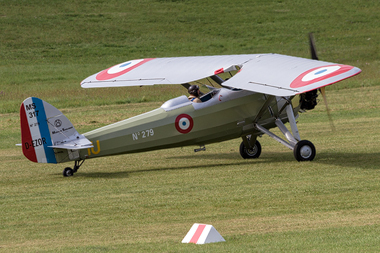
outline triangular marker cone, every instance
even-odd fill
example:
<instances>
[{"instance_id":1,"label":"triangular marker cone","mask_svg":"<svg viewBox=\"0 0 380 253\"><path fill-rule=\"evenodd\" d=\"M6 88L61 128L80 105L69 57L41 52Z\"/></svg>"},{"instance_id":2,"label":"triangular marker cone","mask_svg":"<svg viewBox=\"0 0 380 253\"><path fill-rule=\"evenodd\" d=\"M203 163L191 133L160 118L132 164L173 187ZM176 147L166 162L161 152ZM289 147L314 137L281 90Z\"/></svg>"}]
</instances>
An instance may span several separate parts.
<instances>
[{"instance_id":1,"label":"triangular marker cone","mask_svg":"<svg viewBox=\"0 0 380 253\"><path fill-rule=\"evenodd\" d=\"M224 239L212 225L201 224L195 223L191 228L185 237L182 241L182 243L189 243L202 244L218 242L222 242L226 241Z\"/></svg>"}]
</instances>

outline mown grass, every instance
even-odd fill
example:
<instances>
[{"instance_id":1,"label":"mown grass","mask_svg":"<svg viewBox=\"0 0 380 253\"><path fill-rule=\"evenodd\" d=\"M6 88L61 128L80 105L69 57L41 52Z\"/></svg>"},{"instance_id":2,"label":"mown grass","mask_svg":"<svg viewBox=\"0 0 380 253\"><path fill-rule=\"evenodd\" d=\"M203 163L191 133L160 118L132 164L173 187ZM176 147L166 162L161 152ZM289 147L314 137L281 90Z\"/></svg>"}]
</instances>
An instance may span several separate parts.
<instances>
[{"instance_id":1,"label":"mown grass","mask_svg":"<svg viewBox=\"0 0 380 253\"><path fill-rule=\"evenodd\" d=\"M380 2L345 0L292 1L288 0L223 1L153 0L129 1L22 1L0 0L0 251L13 252L245 252L311 252L377 252L379 239L379 157L378 153L379 133L379 29ZM261 159L250 161L241 159L238 153L239 140L209 145L206 152L194 153L193 146L145 153L88 160L74 177L62 178L63 166L30 163L13 144L20 142L18 111L22 101L29 96L37 96L59 108L73 123L80 133L159 107L164 100L185 93L181 86L140 87L107 89L81 89L78 83L86 77L115 64L136 58L228 54L265 53L269 52L309 57L307 34L314 31L320 59L357 66L364 71L360 75L329 87L327 93L336 131L331 131L323 105L299 117L299 127L302 138L311 140L317 148L317 158L311 163L297 163L289 150L266 136L259 139L263 147ZM181 241L194 222L213 224L227 242L207 245L182 244Z\"/></svg>"},{"instance_id":2,"label":"mown grass","mask_svg":"<svg viewBox=\"0 0 380 253\"><path fill-rule=\"evenodd\" d=\"M342 252L353 251L377 252L380 202L378 196L379 186L377 142L380 131L376 126L380 118L379 110L380 102L371 99L380 95L380 87L369 87L329 92L331 111L336 129L335 133L330 129L324 107L320 105L314 110L301 115L299 125L301 137L313 141L317 149L317 157L313 162L299 163L295 161L291 151L266 136L259 139L263 147L263 154L258 160L250 161L241 159L238 153L239 139L207 146L206 152L194 153L191 147L181 148L88 160L74 177L64 179L60 173L65 165L48 165L31 163L24 158L17 147L0 150L1 191L2 213L0 217L1 231L1 247L8 252L28 251L95 252L105 251L208 252L289 251L307 252L314 251ZM62 109L80 132L118 120L124 112L127 116L157 107L161 103L144 103L140 104L105 106L100 109L93 107ZM180 243L192 224L197 222L212 224L223 236L227 242L208 245L189 245ZM17 136L17 128L10 131ZM11 119L18 114L7 114Z\"/></svg>"},{"instance_id":3,"label":"mown grass","mask_svg":"<svg viewBox=\"0 0 380 253\"><path fill-rule=\"evenodd\" d=\"M134 1L27 1L23 2L4 0L0 2L0 113L17 112L21 100L32 95L39 97L61 108L75 106L99 105L146 101L165 101L169 97L167 89L174 94L180 93L175 87L150 90L121 88L109 90L105 89L91 90L79 89L79 83L86 77L110 66L131 59L151 57L261 53L278 53L304 57L309 57L307 34L314 31L320 58L327 61L350 64L363 69L363 74L354 81L350 80L341 84L334 85L332 89L378 85L379 75L379 28L378 23L380 10L379 1L330 1L326 0L310 1L264 1L260 0L231 2L227 1L156 1L152 0Z\"/></svg>"}]
</instances>

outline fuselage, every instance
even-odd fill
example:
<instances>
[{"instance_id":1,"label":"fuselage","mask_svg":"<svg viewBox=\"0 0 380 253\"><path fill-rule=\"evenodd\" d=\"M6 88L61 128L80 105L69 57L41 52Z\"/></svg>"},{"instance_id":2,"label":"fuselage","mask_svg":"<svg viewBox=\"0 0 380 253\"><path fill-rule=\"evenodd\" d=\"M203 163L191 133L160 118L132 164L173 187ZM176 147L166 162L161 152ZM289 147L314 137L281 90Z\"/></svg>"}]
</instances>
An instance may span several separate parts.
<instances>
[{"instance_id":1,"label":"fuselage","mask_svg":"<svg viewBox=\"0 0 380 253\"><path fill-rule=\"evenodd\" d=\"M237 138L247 134L258 135L262 133L253 128L253 121L263 105L266 99L265 95L247 91L222 88L211 91L202 98L203 103L191 103L186 96L177 97L166 102L159 108L143 114L94 130L83 134L94 144L93 148L80 151L80 158L86 159L105 156L140 152L193 145L202 145ZM268 129L275 126L272 114L267 110L260 119L259 123ZM269 105L274 114L282 107L281 98L277 98ZM280 115L281 120L286 121L286 115Z\"/></svg>"}]
</instances>

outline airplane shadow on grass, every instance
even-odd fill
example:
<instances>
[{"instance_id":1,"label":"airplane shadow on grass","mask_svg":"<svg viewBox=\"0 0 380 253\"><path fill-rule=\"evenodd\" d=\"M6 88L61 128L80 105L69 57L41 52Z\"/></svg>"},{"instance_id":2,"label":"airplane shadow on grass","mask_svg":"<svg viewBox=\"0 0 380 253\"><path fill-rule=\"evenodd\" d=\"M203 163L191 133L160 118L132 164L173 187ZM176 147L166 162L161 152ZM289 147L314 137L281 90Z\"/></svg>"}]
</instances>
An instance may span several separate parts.
<instances>
[{"instance_id":1,"label":"airplane shadow on grass","mask_svg":"<svg viewBox=\"0 0 380 253\"><path fill-rule=\"evenodd\" d=\"M208 168L212 168L226 166L236 166L245 164L247 163L241 162L237 162L233 163L229 163L207 164L192 165L186 166L179 166L175 167L171 166L166 166L162 167L162 166L156 168L152 168L152 166L148 166L150 167L146 169L136 170L130 170L115 172L106 172L80 173L80 172L74 176L86 177L97 178L127 178L130 174L134 173L155 172L160 171L181 170L195 169Z\"/></svg>"},{"instance_id":2,"label":"airplane shadow on grass","mask_svg":"<svg viewBox=\"0 0 380 253\"><path fill-rule=\"evenodd\" d=\"M184 156L174 156L166 158L168 160L183 160L187 159L206 160L210 161L217 160L224 160L227 162L217 162L219 163L212 162L193 164L185 166L175 166L171 165L171 161L169 161L163 165L159 165L155 166L149 165L149 168L138 170L129 170L117 172L106 172L80 173L80 170L75 176L98 178L106 177L107 178L119 178L128 177L132 173L137 173L159 171L180 170L195 169L208 168L212 168L226 166L236 166L243 165L249 163L255 164L264 163L268 163L267 159L259 159L245 160L235 154L198 154L193 156L192 155ZM281 159L276 159L277 163Z\"/></svg>"},{"instance_id":3,"label":"airplane shadow on grass","mask_svg":"<svg viewBox=\"0 0 380 253\"><path fill-rule=\"evenodd\" d=\"M274 163L287 163L290 167L292 162L297 163L291 152L276 153L274 152L267 152L257 159L248 159L244 160L235 154L231 153L219 154L200 154L184 156L174 156L167 158L168 162L164 166L160 165L155 166L149 165L149 168L138 170L130 170L114 172L80 172L74 176L80 177L99 178L126 178L133 173L139 173L159 171L182 170L223 167L228 166L237 166L250 164L255 165ZM317 154L316 158L311 163L316 164L323 164L350 168L367 169L380 169L380 153L366 153L362 154L354 153L339 153L323 152ZM186 159L206 160L210 162L195 164L180 166L172 166L170 160L187 160ZM251 169L255 169L254 165ZM219 161L224 160L224 163ZM217 160L219 162L212 162Z\"/></svg>"}]
</instances>

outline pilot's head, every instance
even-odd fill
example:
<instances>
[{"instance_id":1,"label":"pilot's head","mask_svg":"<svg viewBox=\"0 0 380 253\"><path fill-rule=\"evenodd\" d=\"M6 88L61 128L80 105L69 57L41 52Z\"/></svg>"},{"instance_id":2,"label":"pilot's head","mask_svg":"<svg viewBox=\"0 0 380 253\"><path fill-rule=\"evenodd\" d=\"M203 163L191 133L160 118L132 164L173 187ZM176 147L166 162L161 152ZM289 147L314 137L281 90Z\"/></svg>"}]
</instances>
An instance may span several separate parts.
<instances>
[{"instance_id":1,"label":"pilot's head","mask_svg":"<svg viewBox=\"0 0 380 253\"><path fill-rule=\"evenodd\" d=\"M199 95L198 90L199 92L199 86L197 85L191 85L188 89L188 93L192 95L198 96Z\"/></svg>"}]
</instances>

